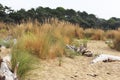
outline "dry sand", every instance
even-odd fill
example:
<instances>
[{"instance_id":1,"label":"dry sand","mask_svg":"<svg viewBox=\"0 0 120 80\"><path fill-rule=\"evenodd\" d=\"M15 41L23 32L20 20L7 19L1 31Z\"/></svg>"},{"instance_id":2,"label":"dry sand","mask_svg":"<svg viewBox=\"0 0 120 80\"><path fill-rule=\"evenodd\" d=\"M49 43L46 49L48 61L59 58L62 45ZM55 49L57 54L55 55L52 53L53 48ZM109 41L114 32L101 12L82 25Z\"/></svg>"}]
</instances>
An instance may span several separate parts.
<instances>
[{"instance_id":1,"label":"dry sand","mask_svg":"<svg viewBox=\"0 0 120 80\"><path fill-rule=\"evenodd\" d=\"M26 79L24 80L120 80L120 62L109 62L107 63L99 62L92 65L89 63L92 61L93 57L89 58L91 57L77 56L73 59L65 57L62 58L62 64L61 66L57 66L59 65L59 59L50 60L46 61L42 61L38 62L35 66L36 66L36 69L32 70L26 75ZM120 56L120 52L119 52L115 50L110 49L105 43L106 42L100 41L90 41L88 44L88 46L89 50L93 51L96 54L98 54L102 53L116 55Z\"/></svg>"}]
</instances>

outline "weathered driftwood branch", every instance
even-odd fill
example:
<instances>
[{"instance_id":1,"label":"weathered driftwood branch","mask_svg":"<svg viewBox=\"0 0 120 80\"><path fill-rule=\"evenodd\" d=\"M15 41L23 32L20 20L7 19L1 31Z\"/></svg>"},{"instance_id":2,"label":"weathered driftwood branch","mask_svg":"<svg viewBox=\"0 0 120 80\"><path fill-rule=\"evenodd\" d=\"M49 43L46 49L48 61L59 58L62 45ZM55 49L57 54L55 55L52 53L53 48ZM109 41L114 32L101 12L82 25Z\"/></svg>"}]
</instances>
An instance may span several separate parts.
<instances>
[{"instance_id":1,"label":"weathered driftwood branch","mask_svg":"<svg viewBox=\"0 0 120 80\"><path fill-rule=\"evenodd\" d=\"M68 45L67 43L66 47L72 51L76 51L76 47L74 46Z\"/></svg>"},{"instance_id":2,"label":"weathered driftwood branch","mask_svg":"<svg viewBox=\"0 0 120 80\"><path fill-rule=\"evenodd\" d=\"M106 54L101 54L98 56L94 59L93 59L91 63L102 62L109 62L116 61L120 61L120 57L119 56L115 56Z\"/></svg>"},{"instance_id":3,"label":"weathered driftwood branch","mask_svg":"<svg viewBox=\"0 0 120 80\"><path fill-rule=\"evenodd\" d=\"M11 57L12 56L8 55L2 58L0 58L0 77L1 79L0 80L18 80L17 77L17 70L19 63L16 65L14 72L11 71L11 66L10 68L11 61L10 63L11 59Z\"/></svg>"},{"instance_id":4,"label":"weathered driftwood branch","mask_svg":"<svg viewBox=\"0 0 120 80\"><path fill-rule=\"evenodd\" d=\"M71 50L76 52L84 56L90 57L93 56L93 53L87 49L87 48L82 45L79 46L81 47L70 46L72 45L66 45L68 49L69 48Z\"/></svg>"}]
</instances>

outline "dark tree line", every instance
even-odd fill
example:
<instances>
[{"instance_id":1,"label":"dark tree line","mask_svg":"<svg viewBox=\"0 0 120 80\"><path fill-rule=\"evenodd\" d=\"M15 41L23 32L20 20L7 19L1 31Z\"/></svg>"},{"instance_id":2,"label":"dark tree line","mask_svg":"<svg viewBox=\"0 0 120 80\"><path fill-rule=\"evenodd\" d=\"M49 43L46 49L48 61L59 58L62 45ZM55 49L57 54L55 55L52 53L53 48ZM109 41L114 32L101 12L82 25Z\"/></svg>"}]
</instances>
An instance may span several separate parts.
<instances>
[{"instance_id":1,"label":"dark tree line","mask_svg":"<svg viewBox=\"0 0 120 80\"><path fill-rule=\"evenodd\" d=\"M14 23L18 24L18 23L20 24L23 20L26 21L29 19L33 20L33 21L37 19L39 21L43 23L43 21L44 23L46 19L55 18L59 18L57 19L62 20L70 22L74 24L79 24L81 27L86 28L94 28L109 29L118 29L116 28L120 27L120 18L117 18L113 17L108 20L103 19L99 18L98 18L93 14L88 14L88 13L84 11L85 12L76 11L72 9L65 9L62 7L57 7L56 9L52 9L48 7L43 8L43 7L32 8L26 11L25 9L21 9L17 11L15 11L9 7L5 6L4 7L1 3L0 6L0 21L2 21L6 23Z\"/></svg>"}]
</instances>

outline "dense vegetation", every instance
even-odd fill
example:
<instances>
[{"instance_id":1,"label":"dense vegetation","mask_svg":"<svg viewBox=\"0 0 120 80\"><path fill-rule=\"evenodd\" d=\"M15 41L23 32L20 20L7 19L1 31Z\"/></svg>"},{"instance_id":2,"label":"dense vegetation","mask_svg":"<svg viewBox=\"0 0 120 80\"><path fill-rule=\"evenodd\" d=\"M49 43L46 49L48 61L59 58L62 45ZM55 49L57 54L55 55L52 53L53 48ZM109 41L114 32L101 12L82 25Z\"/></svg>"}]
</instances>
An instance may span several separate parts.
<instances>
[{"instance_id":1,"label":"dense vegetation","mask_svg":"<svg viewBox=\"0 0 120 80\"><path fill-rule=\"evenodd\" d=\"M74 24L79 24L81 27L86 28L93 28L108 29L117 29L120 25L120 18L117 18L113 17L108 20L103 19L99 18L98 18L93 14L88 14L88 13L84 11L83 12L72 10L74 9L65 9L62 7L57 7L56 9L52 9L48 7L42 8L44 7L31 8L31 9L26 11L25 9L21 9L17 11L14 10L9 7L5 6L4 7L1 3L0 5L0 21L2 21L6 23L15 23L19 24L28 20L29 19L33 20L31 21L37 20L42 23L46 22L48 19L53 18L59 18L57 19L62 20L70 22Z\"/></svg>"},{"instance_id":2,"label":"dense vegetation","mask_svg":"<svg viewBox=\"0 0 120 80\"><path fill-rule=\"evenodd\" d=\"M76 54L77 55L76 53L66 48L66 44L74 45L79 46L82 42L82 44L88 42L86 41L90 39L95 40L112 40L112 43L108 43L111 48L115 49L120 51L120 28L117 30L109 30L105 31L101 29L96 29L90 28L84 29L78 26L79 25L74 25L68 22L60 21L56 19L51 19L50 21L43 24L36 21L34 23L30 21L25 23L21 23L20 25L16 24L12 24L0 23L0 32L0 39L3 39L7 36L11 36L12 39L6 43L2 40L2 45L13 48L12 49L12 61L11 59L12 65L12 69L14 69L16 64L19 62L18 72L17 73L21 80L25 80L23 78L25 77L27 72L32 69L34 69L34 63L38 61L37 60L36 58L45 59L53 59L57 57L59 60L59 64L61 64L61 59L64 55L65 56L73 58ZM17 39L17 43L13 45L12 38L13 39L15 38ZM8 25L11 28L7 29ZM78 40L80 39L83 40L83 41ZM68 28L69 26L69 30Z\"/></svg>"},{"instance_id":3,"label":"dense vegetation","mask_svg":"<svg viewBox=\"0 0 120 80\"><path fill-rule=\"evenodd\" d=\"M8 47L12 47L12 61L11 59L12 65L12 70L19 61L19 66L17 74L21 79L21 80L25 77L27 72L32 69L34 69L32 65L34 62L38 62L36 60L36 56L41 59L53 59L57 57L60 59L58 64L61 64L61 57L64 56L71 57L75 55L73 52L66 49L66 44L70 44L72 45L74 43L75 39L86 39L86 40L82 42L85 43L87 39L98 40L105 40L109 39L113 41L113 42L108 44L110 47L120 51L120 27L120 18L117 18L113 17L108 20L98 18L93 14L89 14L85 12L75 11L72 9L65 9L61 7L59 7L55 9L51 9L48 7L45 8L41 7L35 8L37 9L32 8L29 10L21 9L17 11L12 10L10 7L4 6L0 3L0 39L2 39L6 37L7 36L12 36L12 38L17 38L17 42L14 46L12 40L8 41L8 43L4 43L2 40L2 45L6 45ZM103 30L101 29L117 29L115 30ZM78 44L76 45L80 45L80 43Z\"/></svg>"}]
</instances>

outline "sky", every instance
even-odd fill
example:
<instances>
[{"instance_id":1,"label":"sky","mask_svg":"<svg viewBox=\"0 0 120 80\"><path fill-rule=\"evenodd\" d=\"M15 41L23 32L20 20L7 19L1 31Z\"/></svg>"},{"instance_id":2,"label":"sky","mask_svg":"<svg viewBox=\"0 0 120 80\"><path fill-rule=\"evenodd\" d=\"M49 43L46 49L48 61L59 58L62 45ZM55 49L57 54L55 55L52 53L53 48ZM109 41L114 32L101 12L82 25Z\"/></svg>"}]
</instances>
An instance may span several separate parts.
<instances>
[{"instance_id":1,"label":"sky","mask_svg":"<svg viewBox=\"0 0 120 80\"><path fill-rule=\"evenodd\" d=\"M120 0L0 0L0 2L3 6L7 5L6 6L10 7L15 10L19 10L19 9L23 8L27 10L33 8L35 8L39 6L45 7L49 7L53 9L54 8L58 7L62 7L66 9L74 9L74 10L82 12L85 11L90 14L92 14L96 15L96 17L108 19L112 17L115 17L120 18Z\"/></svg>"}]
</instances>

